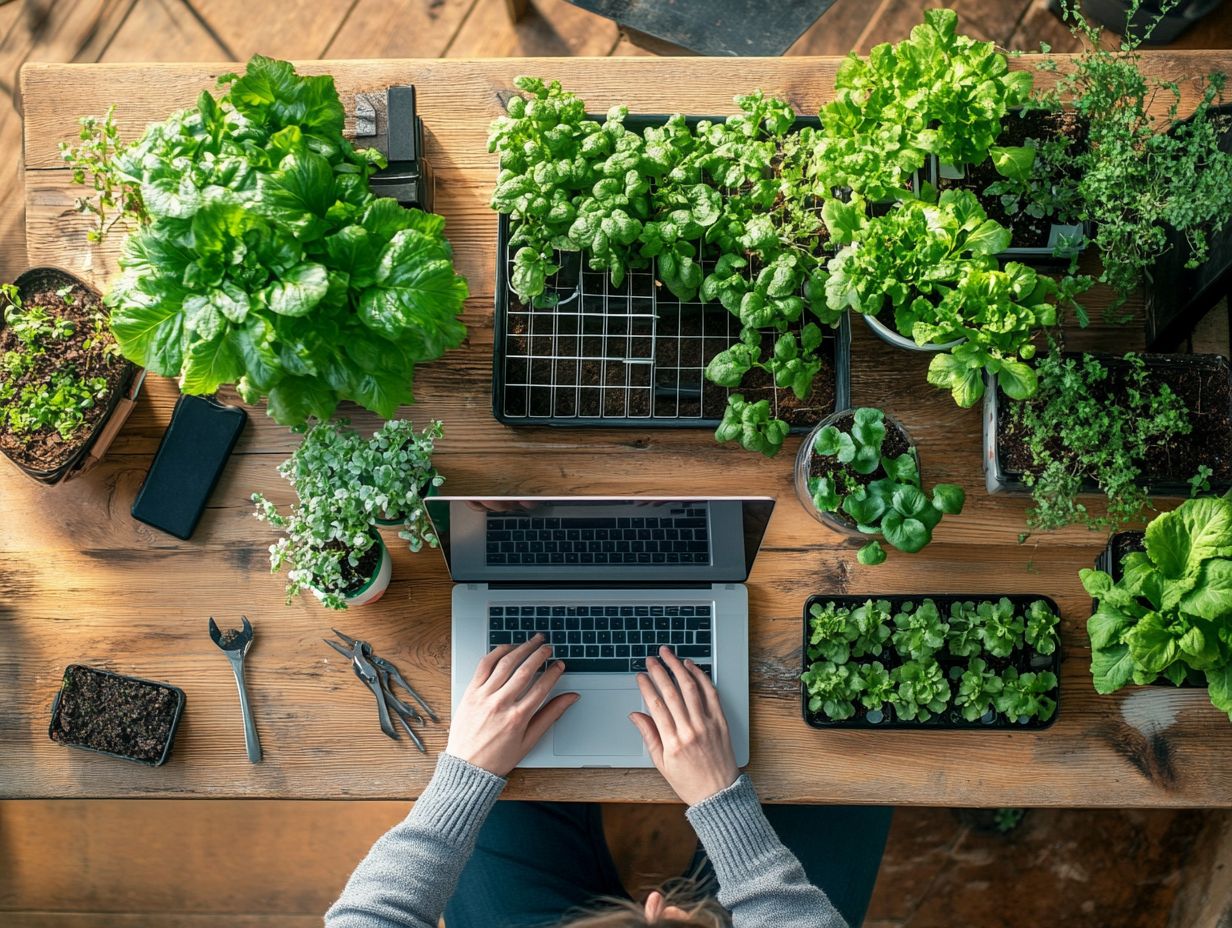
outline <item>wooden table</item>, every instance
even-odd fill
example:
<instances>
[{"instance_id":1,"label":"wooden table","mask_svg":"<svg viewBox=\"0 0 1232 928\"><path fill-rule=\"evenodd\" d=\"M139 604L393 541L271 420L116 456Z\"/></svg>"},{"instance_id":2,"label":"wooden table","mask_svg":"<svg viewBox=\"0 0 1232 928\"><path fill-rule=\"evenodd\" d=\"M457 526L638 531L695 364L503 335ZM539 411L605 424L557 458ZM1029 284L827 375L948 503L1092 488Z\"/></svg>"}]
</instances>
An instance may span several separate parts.
<instances>
[{"instance_id":1,"label":"wooden table","mask_svg":"<svg viewBox=\"0 0 1232 928\"><path fill-rule=\"evenodd\" d=\"M812 113L829 96L838 59L749 59L696 59L316 62L301 70L336 74L343 100L396 83L415 83L436 179L436 201L473 294L466 307L467 344L417 375L415 421L441 417L447 429L437 460L450 492L462 494L773 494L780 500L751 580L752 776L765 800L995 806L1200 806L1232 804L1232 727L1201 692L1141 687L1103 698L1092 690L1084 625L1091 606L1076 577L1102 547L1103 537L1075 528L1020 547L1025 501L983 492L979 411L957 409L947 394L924 385L927 357L891 349L854 324L852 381L856 404L883 406L903 419L920 445L927 481L958 481L969 493L963 516L945 520L927 551L863 569L850 545L812 520L794 497L791 480L797 437L773 460L715 444L708 430L559 430L506 428L492 419L490 393L495 217L487 205L496 170L485 136L517 73L557 76L600 112L621 101L637 112L728 112L732 95L761 87ZM37 487L9 466L0 469L0 794L9 797L414 797L426 784L434 761L380 735L370 694L320 639L332 625L369 638L443 710L449 703L449 580L438 552L394 549L394 582L380 604L332 614L307 597L284 606L282 578L269 575L265 549L275 536L253 518L248 496L256 489L283 503L290 493L274 470L298 440L257 409L193 542L180 542L132 520L127 513L176 399L175 383L151 376L138 409L100 468L54 490ZM806 728L799 715L801 606L816 592L1038 592L1053 596L1064 611L1062 705L1056 725L1041 733L823 733ZM105 282L114 271L118 240L89 247L55 143L73 136L78 115L101 113L114 101L126 135L186 104L230 67L31 65L23 70L27 224L31 262L59 264ZM64 665L77 660L178 684L187 691L187 710L170 764L152 770L63 748L47 740L49 705ZM515 772L507 796L577 800L671 800L673 796L655 771ZM248 764L232 675L206 634L206 616L233 619L244 612L254 620L257 638L248 660L249 684L266 760ZM1170 77L1232 67L1232 53L1151 54L1151 68ZM1136 347L1142 327L1093 328L1072 338L1075 347ZM444 724L425 733L432 756L447 742ZM373 416L357 414L358 427L374 427Z\"/></svg>"}]
</instances>

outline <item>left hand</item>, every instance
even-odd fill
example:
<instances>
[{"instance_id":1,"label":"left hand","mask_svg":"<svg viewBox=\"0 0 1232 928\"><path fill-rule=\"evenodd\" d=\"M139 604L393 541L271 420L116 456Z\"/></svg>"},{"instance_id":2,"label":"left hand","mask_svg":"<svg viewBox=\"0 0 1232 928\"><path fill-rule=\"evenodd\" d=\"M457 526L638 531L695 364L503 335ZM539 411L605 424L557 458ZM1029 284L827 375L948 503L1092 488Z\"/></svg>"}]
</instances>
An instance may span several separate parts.
<instances>
[{"instance_id":1,"label":"left hand","mask_svg":"<svg viewBox=\"0 0 1232 928\"><path fill-rule=\"evenodd\" d=\"M503 778L519 764L546 732L580 696L575 692L559 694L544 705L545 699L564 672L564 662L553 661L537 680L534 676L553 651L539 634L519 646L502 645L489 652L479 663L453 717L446 752Z\"/></svg>"}]
</instances>

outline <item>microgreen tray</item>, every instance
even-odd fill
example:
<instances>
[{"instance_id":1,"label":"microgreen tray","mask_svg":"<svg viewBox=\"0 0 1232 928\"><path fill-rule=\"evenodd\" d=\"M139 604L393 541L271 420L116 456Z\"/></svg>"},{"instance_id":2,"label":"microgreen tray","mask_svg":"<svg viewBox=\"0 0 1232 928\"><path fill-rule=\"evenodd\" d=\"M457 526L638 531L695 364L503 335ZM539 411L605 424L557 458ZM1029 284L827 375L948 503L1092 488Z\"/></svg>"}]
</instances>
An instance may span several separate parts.
<instances>
[{"instance_id":1,"label":"microgreen tray","mask_svg":"<svg viewBox=\"0 0 1232 928\"><path fill-rule=\"evenodd\" d=\"M1062 648L1058 630L1056 647L1051 655L1036 654L1026 643L1002 660L981 652L989 668L999 673L1010 667L1022 672L1051 671L1057 678L1057 687L1048 694L1056 701L1056 708L1047 722L1033 719L1023 722L1013 721L997 711L977 721L967 721L960 710L952 705L925 721L897 719L892 705L886 704L883 719L878 722L868 721L866 709L858 705L855 716L839 721L829 720L809 710L809 695L804 682L800 683L802 719L814 729L895 730L989 730L1038 731L1049 727L1056 721L1061 709L1061 680ZM1043 601L1059 618L1060 612L1054 600L1045 595L996 593L964 594L924 594L912 595L871 593L860 595L839 595L815 594L804 603L801 672L809 668L810 608L815 604L833 603L840 607L855 609L870 600L884 600L890 603L891 612L897 612L907 603L919 604L926 599L932 600L944 616L948 615L951 604L964 602L979 603L1006 599L1018 610L1025 610L1032 602ZM888 638L882 655L849 659L852 665L863 665L879 660L888 671L904 662ZM953 690L957 682L949 678L950 667L966 667L969 659L945 655L935 657Z\"/></svg>"}]
</instances>

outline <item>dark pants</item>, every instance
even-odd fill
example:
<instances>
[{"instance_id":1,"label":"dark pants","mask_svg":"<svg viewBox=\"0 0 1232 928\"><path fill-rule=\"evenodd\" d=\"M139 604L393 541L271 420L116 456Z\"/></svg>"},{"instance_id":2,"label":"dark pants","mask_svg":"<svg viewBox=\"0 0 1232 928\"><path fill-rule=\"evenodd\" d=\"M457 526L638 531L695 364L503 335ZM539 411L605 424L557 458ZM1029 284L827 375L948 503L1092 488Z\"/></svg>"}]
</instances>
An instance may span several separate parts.
<instances>
[{"instance_id":1,"label":"dark pants","mask_svg":"<svg viewBox=\"0 0 1232 928\"><path fill-rule=\"evenodd\" d=\"M444 914L447 928L526 928L557 925L568 912L587 908L603 897L629 898L616 871L603 832L600 805L592 803L571 803L499 801L481 830L475 851ZM893 810L887 807L783 806L764 806L769 823L801 862L810 880L823 890L853 928L861 924L873 890ZM703 881L713 875L700 849L693 868Z\"/></svg>"}]
</instances>

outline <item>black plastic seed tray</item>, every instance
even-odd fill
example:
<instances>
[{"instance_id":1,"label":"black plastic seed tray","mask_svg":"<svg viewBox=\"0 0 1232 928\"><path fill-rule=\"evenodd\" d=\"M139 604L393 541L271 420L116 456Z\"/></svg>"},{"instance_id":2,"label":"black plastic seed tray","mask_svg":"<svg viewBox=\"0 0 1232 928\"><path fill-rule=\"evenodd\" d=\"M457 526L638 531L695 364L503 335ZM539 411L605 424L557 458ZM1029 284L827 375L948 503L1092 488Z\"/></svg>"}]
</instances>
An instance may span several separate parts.
<instances>
[{"instance_id":1,"label":"black plastic seed tray","mask_svg":"<svg viewBox=\"0 0 1232 928\"><path fill-rule=\"evenodd\" d=\"M749 400L770 399L773 415L793 424L792 432L805 432L827 415L850 406L850 324L846 315L836 329L826 328L821 353L827 365L816 382L820 387L832 375L833 398L823 402L817 393L799 402L789 390L777 389L767 375L763 384L748 380L742 387L730 390L707 381L703 374L710 359L739 340L740 322L717 302L680 301L658 282L655 266L628 272L620 287L613 287L607 271L590 271L585 253L559 253L560 270L548 283L556 304L545 308L525 307L509 287L513 257L508 246L510 220L502 214L498 222L493 375L493 415L507 425L582 427L716 427L722 419L729 393L741 392ZM668 116L629 116L624 124L637 132L665 122ZM799 117L796 125L818 127L818 119ZM704 119L721 122L723 117L689 117L690 126Z\"/></svg>"},{"instance_id":2,"label":"black plastic seed tray","mask_svg":"<svg viewBox=\"0 0 1232 928\"><path fill-rule=\"evenodd\" d=\"M55 695L52 705L49 738L68 747L155 767L165 764L169 758L186 700L182 689L168 684L116 673L102 669L72 663L65 669L62 687ZM172 692L174 699L174 707L161 753L155 761L96 748L73 740L65 733L60 732L61 724L60 714L62 697L75 674L111 677L144 687ZM107 707L114 711L124 707ZM63 737L57 737L58 732Z\"/></svg>"},{"instance_id":3,"label":"black plastic seed tray","mask_svg":"<svg viewBox=\"0 0 1232 928\"><path fill-rule=\"evenodd\" d=\"M857 704L855 717L840 721L833 721L822 718L808 709L809 696L804 682L800 683L802 717L806 724L815 729L896 730L987 730L1038 731L1053 725L1061 712L1061 678L1062 648L1058 632L1058 645L1052 655L1039 655L1026 645L1004 660L981 654L991 669L999 673L1011 666L1022 672L1050 671L1057 677L1057 687L1050 694L1057 704L1054 714L1045 722L1034 719L1021 723L1009 720L997 711L987 720L967 721L958 708L950 707L942 714L936 714L926 721L904 721L896 718L893 707L887 703L883 719L878 722L868 721L866 709ZM933 600L943 615L947 615L953 602L995 602L1005 597L1019 610L1025 610L1031 603L1041 600L1059 617L1060 612L1054 600L1047 596L1033 594L982 593L978 594L926 594L912 595L890 594L838 595L815 594L806 601L803 611L802 661L801 673L809 668L808 650L810 634L809 611L813 604L833 603L846 608L856 608L871 600L886 600L895 612L908 602L918 604L927 598ZM903 662L887 638L887 649L879 656L854 659L849 663L861 665L878 661L889 671ZM966 667L969 659L946 655L936 658L953 689L957 682L949 678L950 667Z\"/></svg>"}]
</instances>

